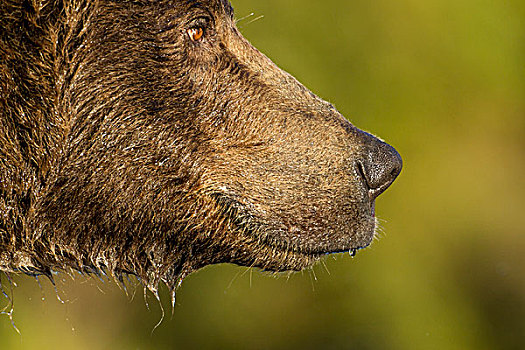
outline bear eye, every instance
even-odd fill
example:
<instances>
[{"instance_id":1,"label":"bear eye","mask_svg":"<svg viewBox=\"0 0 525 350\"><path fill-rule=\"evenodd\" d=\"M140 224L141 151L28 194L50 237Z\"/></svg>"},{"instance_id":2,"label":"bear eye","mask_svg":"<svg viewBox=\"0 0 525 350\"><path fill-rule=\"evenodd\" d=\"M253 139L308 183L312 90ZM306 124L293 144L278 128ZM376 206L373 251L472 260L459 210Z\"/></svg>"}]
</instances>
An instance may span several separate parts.
<instances>
[{"instance_id":1,"label":"bear eye","mask_svg":"<svg viewBox=\"0 0 525 350\"><path fill-rule=\"evenodd\" d=\"M187 30L187 33L191 40L195 42L200 41L203 37L204 33L204 29L201 27L194 27Z\"/></svg>"}]
</instances>

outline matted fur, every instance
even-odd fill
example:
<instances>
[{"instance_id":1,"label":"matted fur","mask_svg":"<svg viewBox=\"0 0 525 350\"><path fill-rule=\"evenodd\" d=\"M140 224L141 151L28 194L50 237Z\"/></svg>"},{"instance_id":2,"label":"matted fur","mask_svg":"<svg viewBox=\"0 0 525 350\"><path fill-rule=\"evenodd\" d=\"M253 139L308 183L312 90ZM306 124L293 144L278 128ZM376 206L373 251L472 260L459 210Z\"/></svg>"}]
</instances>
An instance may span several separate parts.
<instances>
[{"instance_id":1,"label":"matted fur","mask_svg":"<svg viewBox=\"0 0 525 350\"><path fill-rule=\"evenodd\" d=\"M277 271L302 269L329 252L351 251L367 246L374 235L375 219L372 201L392 182L402 168L399 156L390 146L351 125L330 104L318 98L253 47L237 31L230 4L224 0L136 0L3 0L0 4L0 270L50 275L54 271L74 269L89 272L106 269L118 277L123 273L134 273L153 291L162 280L173 290L188 273L208 264L227 262ZM192 40L187 31L198 26L205 33L199 41Z\"/></svg>"}]
</instances>

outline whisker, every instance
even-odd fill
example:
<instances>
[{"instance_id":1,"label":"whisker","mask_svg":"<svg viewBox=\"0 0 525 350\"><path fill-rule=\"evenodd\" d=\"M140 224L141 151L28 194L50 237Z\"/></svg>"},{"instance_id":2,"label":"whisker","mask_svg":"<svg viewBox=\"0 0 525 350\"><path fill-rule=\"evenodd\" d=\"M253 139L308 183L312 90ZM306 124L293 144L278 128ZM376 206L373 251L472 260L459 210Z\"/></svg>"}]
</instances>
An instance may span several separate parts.
<instances>
[{"instance_id":1,"label":"whisker","mask_svg":"<svg viewBox=\"0 0 525 350\"><path fill-rule=\"evenodd\" d=\"M328 274L328 275L332 275L331 274L327 266L325 261L323 260L325 259L321 260L321 263L325 269Z\"/></svg>"},{"instance_id":2,"label":"whisker","mask_svg":"<svg viewBox=\"0 0 525 350\"><path fill-rule=\"evenodd\" d=\"M246 23L246 25L252 24L254 22L260 19L264 18L264 15L261 15L257 17Z\"/></svg>"},{"instance_id":3,"label":"whisker","mask_svg":"<svg viewBox=\"0 0 525 350\"><path fill-rule=\"evenodd\" d=\"M253 11L252 13L248 14L248 15L241 18L235 20L235 22L236 24L241 21L246 19L254 15Z\"/></svg>"}]
</instances>

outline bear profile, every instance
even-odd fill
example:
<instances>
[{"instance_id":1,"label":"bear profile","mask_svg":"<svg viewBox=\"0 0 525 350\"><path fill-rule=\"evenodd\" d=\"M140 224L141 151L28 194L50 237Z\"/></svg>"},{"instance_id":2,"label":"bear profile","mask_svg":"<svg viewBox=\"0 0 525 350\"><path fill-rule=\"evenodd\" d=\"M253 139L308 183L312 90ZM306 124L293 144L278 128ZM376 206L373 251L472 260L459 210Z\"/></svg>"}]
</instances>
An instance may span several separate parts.
<instances>
[{"instance_id":1,"label":"bear profile","mask_svg":"<svg viewBox=\"0 0 525 350\"><path fill-rule=\"evenodd\" d=\"M320 99L258 51L237 31L232 7L227 0L46 0L32 1L14 0L0 3L0 271L50 275L52 271L109 272L118 277L125 273L137 275L149 289L155 290L162 281L173 291L186 275L206 265L225 262L275 271L301 270L329 253L360 250L372 241L376 224L374 201L401 172L402 160L393 147L352 125L331 104Z\"/></svg>"}]
</instances>

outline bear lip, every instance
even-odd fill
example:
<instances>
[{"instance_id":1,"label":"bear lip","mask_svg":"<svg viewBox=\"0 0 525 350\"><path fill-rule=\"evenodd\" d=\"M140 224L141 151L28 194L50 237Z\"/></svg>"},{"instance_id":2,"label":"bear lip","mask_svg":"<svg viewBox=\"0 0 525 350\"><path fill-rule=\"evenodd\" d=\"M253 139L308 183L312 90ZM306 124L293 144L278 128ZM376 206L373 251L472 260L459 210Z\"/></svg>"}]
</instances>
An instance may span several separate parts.
<instances>
[{"instance_id":1,"label":"bear lip","mask_svg":"<svg viewBox=\"0 0 525 350\"><path fill-rule=\"evenodd\" d=\"M308 258L316 260L325 255L348 252L353 256L356 251L367 247L372 242L370 241L364 244L344 244L340 247L330 247L317 248L304 244L290 243L290 240L285 237L280 237L278 229L264 230L260 222L250 213L250 209L238 201L224 194L216 194L213 196L222 208L224 214L229 216L237 230L241 235L259 239L258 243L265 247L277 250L284 253L289 253L295 256ZM374 219L374 204L372 200L371 207L371 212L370 216ZM375 225L371 229L371 237L375 229ZM235 212L238 214L233 216L231 212ZM238 220L237 217L242 217L242 220Z\"/></svg>"}]
</instances>

